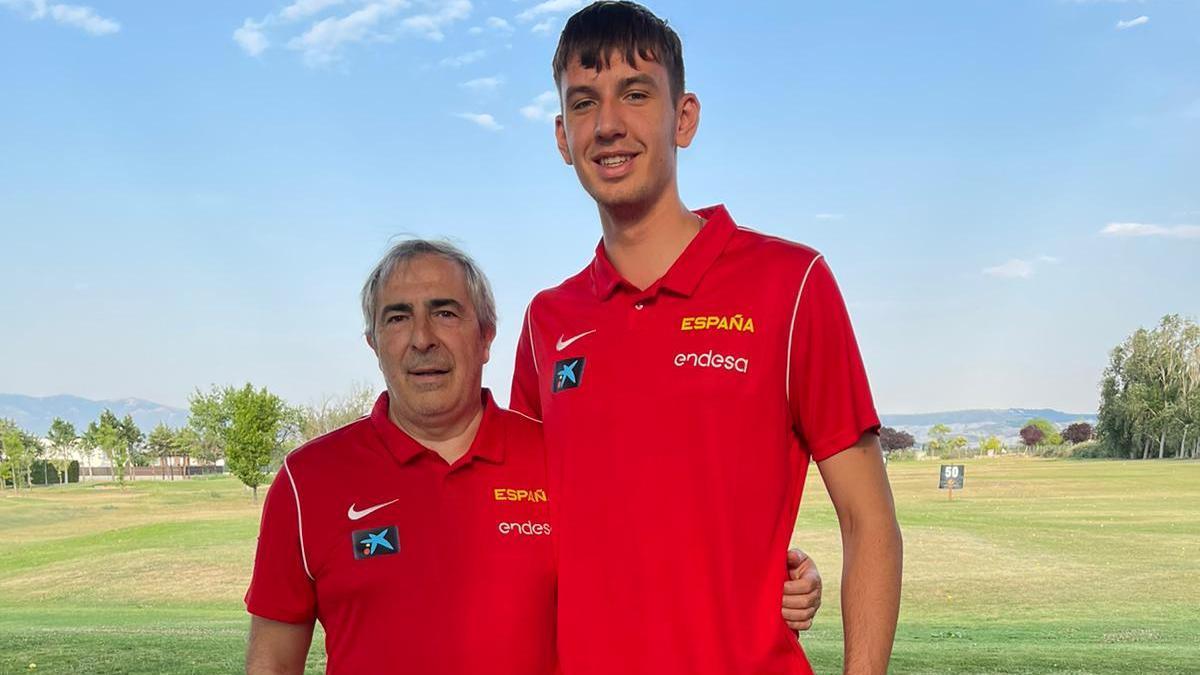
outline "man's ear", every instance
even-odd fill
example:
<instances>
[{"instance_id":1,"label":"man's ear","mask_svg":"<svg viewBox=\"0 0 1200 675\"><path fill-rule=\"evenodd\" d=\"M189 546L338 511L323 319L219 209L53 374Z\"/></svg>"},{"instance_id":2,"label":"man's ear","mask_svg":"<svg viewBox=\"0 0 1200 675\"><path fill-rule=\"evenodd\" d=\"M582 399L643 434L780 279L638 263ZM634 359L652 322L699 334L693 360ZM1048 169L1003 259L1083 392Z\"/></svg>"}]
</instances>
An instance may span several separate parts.
<instances>
[{"instance_id":1,"label":"man's ear","mask_svg":"<svg viewBox=\"0 0 1200 675\"><path fill-rule=\"evenodd\" d=\"M568 165L573 165L566 136L565 127L562 114L558 114L555 119L555 132L557 147L564 162Z\"/></svg>"},{"instance_id":2,"label":"man's ear","mask_svg":"<svg viewBox=\"0 0 1200 675\"><path fill-rule=\"evenodd\" d=\"M676 113L675 143L678 148L685 148L689 146L697 132L700 119L700 103L696 95L690 92L684 94L680 99L677 106Z\"/></svg>"},{"instance_id":3,"label":"man's ear","mask_svg":"<svg viewBox=\"0 0 1200 675\"><path fill-rule=\"evenodd\" d=\"M483 350L482 363L487 364L490 359L490 349L496 335L496 330L493 328L482 336L483 342Z\"/></svg>"},{"instance_id":4,"label":"man's ear","mask_svg":"<svg viewBox=\"0 0 1200 675\"><path fill-rule=\"evenodd\" d=\"M378 356L378 354L374 340L373 332L363 333L366 342L373 352Z\"/></svg>"}]
</instances>

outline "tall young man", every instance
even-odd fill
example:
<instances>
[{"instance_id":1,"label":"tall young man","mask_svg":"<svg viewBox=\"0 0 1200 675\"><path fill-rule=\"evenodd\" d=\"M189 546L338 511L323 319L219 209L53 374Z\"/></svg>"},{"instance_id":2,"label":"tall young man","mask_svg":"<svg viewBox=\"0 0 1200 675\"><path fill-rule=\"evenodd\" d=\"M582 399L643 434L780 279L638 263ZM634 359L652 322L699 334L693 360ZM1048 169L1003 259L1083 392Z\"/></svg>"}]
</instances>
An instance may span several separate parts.
<instances>
[{"instance_id":1,"label":"tall young man","mask_svg":"<svg viewBox=\"0 0 1200 675\"><path fill-rule=\"evenodd\" d=\"M810 459L816 461L840 519L844 551L842 599L846 673L885 673L889 661L899 604L902 544L876 434L879 424L849 318L832 274L819 253L807 247L740 228L722 205L692 212L680 201L676 176L677 149L690 145L701 117L699 100L685 91L682 49L676 33L645 8L630 2L597 2L572 16L562 33L552 67L563 107L555 126L559 152L597 204L604 236L589 267L531 301L518 347L511 406L543 421L558 523L558 650L565 674L810 674L804 652L778 620L778 585L786 576L781 556L790 539Z\"/></svg>"}]
</instances>

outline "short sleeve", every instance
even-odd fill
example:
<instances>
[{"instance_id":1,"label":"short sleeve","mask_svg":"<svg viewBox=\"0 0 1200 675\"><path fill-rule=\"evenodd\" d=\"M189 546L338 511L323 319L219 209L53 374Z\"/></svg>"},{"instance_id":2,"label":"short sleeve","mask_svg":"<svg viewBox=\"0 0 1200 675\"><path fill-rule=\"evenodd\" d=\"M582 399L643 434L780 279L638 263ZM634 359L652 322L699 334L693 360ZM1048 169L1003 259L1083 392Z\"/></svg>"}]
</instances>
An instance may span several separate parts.
<instances>
[{"instance_id":1,"label":"short sleeve","mask_svg":"<svg viewBox=\"0 0 1200 675\"><path fill-rule=\"evenodd\" d=\"M315 589L307 569L302 548L298 500L294 485L286 468L281 468L268 490L263 510L251 582L245 597L248 612L259 617L289 623L310 623L315 619L316 609Z\"/></svg>"},{"instance_id":2,"label":"short sleeve","mask_svg":"<svg viewBox=\"0 0 1200 675\"><path fill-rule=\"evenodd\" d=\"M522 414L538 420L542 418L536 356L533 343L533 330L531 318L532 302L527 310L517 346L509 408Z\"/></svg>"},{"instance_id":3,"label":"short sleeve","mask_svg":"<svg viewBox=\"0 0 1200 675\"><path fill-rule=\"evenodd\" d=\"M797 292L788 350L788 397L794 430L815 461L822 461L854 445L865 432L877 432L880 424L874 405L865 369L846 307L833 275L822 257L818 257L811 263Z\"/></svg>"}]
</instances>

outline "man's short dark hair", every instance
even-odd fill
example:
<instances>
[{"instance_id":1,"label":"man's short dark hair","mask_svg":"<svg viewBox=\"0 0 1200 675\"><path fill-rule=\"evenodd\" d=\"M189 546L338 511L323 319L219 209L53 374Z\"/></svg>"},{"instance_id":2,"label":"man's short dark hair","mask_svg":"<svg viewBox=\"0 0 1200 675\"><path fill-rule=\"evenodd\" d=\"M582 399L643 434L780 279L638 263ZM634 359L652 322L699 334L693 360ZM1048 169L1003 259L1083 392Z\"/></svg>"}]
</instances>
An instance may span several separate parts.
<instances>
[{"instance_id":1,"label":"man's short dark hair","mask_svg":"<svg viewBox=\"0 0 1200 675\"><path fill-rule=\"evenodd\" d=\"M681 42L676 32L644 6L625 0L615 1L605 0L590 4L573 15L563 29L553 61L553 72L556 86L561 88L562 76L574 59L578 59L583 67L598 71L608 68L613 53L620 53L628 64L635 64L635 55L644 60L652 60L663 66L668 72L673 104L684 93L684 68Z\"/></svg>"}]
</instances>

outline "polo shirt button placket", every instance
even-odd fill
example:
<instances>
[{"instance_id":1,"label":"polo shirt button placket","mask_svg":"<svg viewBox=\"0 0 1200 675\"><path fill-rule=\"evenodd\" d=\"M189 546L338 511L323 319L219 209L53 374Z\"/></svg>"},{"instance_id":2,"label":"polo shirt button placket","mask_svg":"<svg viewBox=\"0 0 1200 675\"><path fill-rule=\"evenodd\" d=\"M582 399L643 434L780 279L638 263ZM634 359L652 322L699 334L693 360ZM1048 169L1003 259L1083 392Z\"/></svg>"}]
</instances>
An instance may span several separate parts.
<instances>
[{"instance_id":1,"label":"polo shirt button placket","mask_svg":"<svg viewBox=\"0 0 1200 675\"><path fill-rule=\"evenodd\" d=\"M630 328L639 329L645 324L650 315L654 300L653 296L637 298L632 305L633 311L628 312L627 324Z\"/></svg>"}]
</instances>

